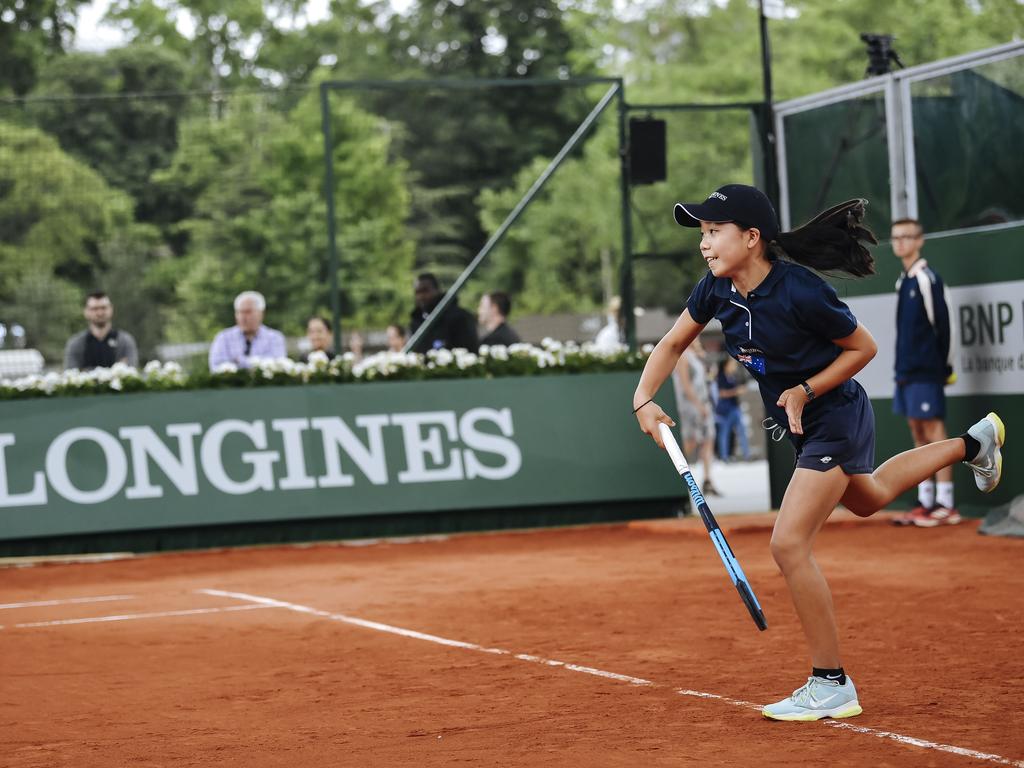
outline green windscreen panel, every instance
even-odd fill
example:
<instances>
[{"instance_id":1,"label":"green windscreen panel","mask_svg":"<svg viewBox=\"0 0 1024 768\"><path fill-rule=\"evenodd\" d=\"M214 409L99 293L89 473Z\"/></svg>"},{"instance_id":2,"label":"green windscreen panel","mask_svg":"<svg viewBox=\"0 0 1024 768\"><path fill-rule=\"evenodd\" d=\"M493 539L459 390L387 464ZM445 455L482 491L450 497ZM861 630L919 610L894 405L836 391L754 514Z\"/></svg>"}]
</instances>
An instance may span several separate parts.
<instances>
[{"instance_id":1,"label":"green windscreen panel","mask_svg":"<svg viewBox=\"0 0 1024 768\"><path fill-rule=\"evenodd\" d=\"M1024 153L1020 147L1024 134L1024 57L1017 57L915 83L911 87L915 142L916 178L919 216L926 231L935 232L1024 220Z\"/></svg>"},{"instance_id":2,"label":"green windscreen panel","mask_svg":"<svg viewBox=\"0 0 1024 768\"><path fill-rule=\"evenodd\" d=\"M785 116L784 128L791 228L799 226L827 207L851 198L865 197L869 200L867 223L876 231L887 231L890 219L889 167L884 93L879 92Z\"/></svg>"}]
</instances>

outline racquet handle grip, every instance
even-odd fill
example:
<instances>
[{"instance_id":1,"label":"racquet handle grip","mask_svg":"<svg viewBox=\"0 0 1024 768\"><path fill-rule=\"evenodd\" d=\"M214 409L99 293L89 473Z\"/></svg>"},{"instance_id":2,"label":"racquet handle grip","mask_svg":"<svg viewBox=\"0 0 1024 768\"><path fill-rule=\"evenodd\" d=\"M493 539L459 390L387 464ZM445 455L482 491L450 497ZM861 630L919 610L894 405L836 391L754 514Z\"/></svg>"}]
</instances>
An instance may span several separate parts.
<instances>
[{"instance_id":1,"label":"racquet handle grip","mask_svg":"<svg viewBox=\"0 0 1024 768\"><path fill-rule=\"evenodd\" d=\"M677 470L681 475L689 470L688 464L684 456L675 439L671 428L663 422L659 422L658 426L663 443L665 448Z\"/></svg>"}]
</instances>

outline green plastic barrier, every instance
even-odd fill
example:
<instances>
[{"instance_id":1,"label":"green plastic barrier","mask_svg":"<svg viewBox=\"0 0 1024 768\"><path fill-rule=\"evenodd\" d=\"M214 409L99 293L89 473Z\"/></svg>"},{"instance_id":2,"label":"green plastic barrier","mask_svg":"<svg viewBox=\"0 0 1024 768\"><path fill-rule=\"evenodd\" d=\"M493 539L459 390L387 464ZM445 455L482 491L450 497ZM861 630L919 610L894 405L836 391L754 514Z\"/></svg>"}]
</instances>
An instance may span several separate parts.
<instances>
[{"instance_id":1,"label":"green plastic barrier","mask_svg":"<svg viewBox=\"0 0 1024 768\"><path fill-rule=\"evenodd\" d=\"M79 534L417 512L520 507L681 497L678 476L650 440L639 433L629 407L638 372L567 376L270 388L82 397L0 402L0 541Z\"/></svg>"}]
</instances>

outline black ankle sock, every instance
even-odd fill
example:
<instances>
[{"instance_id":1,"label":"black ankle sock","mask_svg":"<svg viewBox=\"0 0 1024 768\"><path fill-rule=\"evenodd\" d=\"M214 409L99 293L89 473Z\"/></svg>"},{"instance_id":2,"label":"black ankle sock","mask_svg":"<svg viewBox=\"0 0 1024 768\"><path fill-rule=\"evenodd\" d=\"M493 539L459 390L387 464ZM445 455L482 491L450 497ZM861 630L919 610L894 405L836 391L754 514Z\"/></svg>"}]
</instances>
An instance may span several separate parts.
<instances>
[{"instance_id":1,"label":"black ankle sock","mask_svg":"<svg viewBox=\"0 0 1024 768\"><path fill-rule=\"evenodd\" d=\"M846 676L842 667L833 669L827 668L822 668L812 667L812 674L813 676L837 682L840 685L845 685L846 680Z\"/></svg>"},{"instance_id":2,"label":"black ankle sock","mask_svg":"<svg viewBox=\"0 0 1024 768\"><path fill-rule=\"evenodd\" d=\"M981 447L979 442L967 433L957 436L965 442L965 456L964 461L969 462L977 458L981 451Z\"/></svg>"}]
</instances>

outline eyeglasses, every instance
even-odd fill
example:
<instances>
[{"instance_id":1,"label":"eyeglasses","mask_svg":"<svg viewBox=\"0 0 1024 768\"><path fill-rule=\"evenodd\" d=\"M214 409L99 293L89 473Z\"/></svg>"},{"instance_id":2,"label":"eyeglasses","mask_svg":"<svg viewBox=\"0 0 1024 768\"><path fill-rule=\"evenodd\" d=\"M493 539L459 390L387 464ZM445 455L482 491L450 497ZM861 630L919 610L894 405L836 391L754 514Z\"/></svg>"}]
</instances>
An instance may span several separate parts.
<instances>
[{"instance_id":1,"label":"eyeglasses","mask_svg":"<svg viewBox=\"0 0 1024 768\"><path fill-rule=\"evenodd\" d=\"M922 237L922 235L919 234L915 235L902 235L892 236L891 239L893 241L916 240Z\"/></svg>"}]
</instances>

